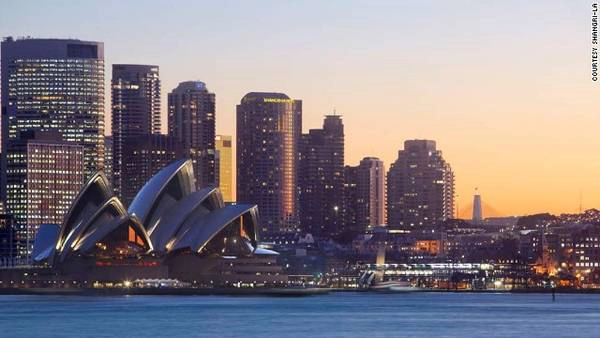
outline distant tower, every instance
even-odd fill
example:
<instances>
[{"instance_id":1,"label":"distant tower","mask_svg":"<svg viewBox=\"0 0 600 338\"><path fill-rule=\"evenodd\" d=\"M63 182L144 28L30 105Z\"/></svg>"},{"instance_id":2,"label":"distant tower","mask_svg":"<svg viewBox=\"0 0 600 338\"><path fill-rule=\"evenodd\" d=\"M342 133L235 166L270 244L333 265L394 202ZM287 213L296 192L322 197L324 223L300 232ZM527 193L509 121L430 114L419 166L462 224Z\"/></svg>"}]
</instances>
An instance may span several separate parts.
<instances>
[{"instance_id":1,"label":"distant tower","mask_svg":"<svg viewBox=\"0 0 600 338\"><path fill-rule=\"evenodd\" d=\"M476 187L474 196L473 207L472 222L475 223L481 223L483 220L483 215L481 201L481 197L479 193L478 194L478 190Z\"/></svg>"}]
</instances>

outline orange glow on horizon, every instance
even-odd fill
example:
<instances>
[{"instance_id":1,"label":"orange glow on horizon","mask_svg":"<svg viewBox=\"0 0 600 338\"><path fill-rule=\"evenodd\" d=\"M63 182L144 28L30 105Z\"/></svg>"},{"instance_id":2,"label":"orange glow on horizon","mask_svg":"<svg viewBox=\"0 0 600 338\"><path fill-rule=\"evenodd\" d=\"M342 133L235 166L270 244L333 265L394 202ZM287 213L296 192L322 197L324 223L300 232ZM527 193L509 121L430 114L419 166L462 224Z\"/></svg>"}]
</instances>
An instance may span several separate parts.
<instances>
[{"instance_id":1,"label":"orange glow on horizon","mask_svg":"<svg viewBox=\"0 0 600 338\"><path fill-rule=\"evenodd\" d=\"M532 2L473 2L460 6L454 2L431 2L391 1L376 5L360 2L306 4L281 2L276 5L240 2L224 11L219 4L190 3L183 13L178 6L138 6L134 4L101 3L102 10L112 14L111 21L82 14L97 11L97 5L86 2L71 3L68 11L55 11L51 3L33 7L15 1L7 13L26 13L37 20L22 20L20 16L6 15L3 22L7 34L58 37L72 36L105 42L106 131L110 133L110 65L114 63L150 63L159 65L162 88L162 131L166 131L167 94L181 81L202 80L216 96L217 134L235 136L235 108L245 94L252 91L275 91L303 101L303 130L320 127L324 115L335 109L344 118L346 141L346 164L356 165L363 156L381 157L388 169L406 139L433 139L454 170L459 211L471 203L474 187L480 187L483 199L501 215L519 215L546 212L557 214L578 212L580 208L600 208L600 136L600 82L592 82L590 72L590 3L582 1L544 2L543 8ZM193 43L207 26L211 33L203 35L201 43ZM289 26L289 15L304 19Z\"/></svg>"}]
</instances>

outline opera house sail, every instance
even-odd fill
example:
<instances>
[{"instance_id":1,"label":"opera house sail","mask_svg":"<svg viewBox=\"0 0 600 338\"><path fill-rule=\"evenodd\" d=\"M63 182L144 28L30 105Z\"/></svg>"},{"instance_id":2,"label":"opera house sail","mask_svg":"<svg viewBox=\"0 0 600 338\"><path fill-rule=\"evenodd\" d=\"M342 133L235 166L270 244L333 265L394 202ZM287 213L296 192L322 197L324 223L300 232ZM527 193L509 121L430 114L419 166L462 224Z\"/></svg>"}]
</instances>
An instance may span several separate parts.
<instances>
[{"instance_id":1,"label":"opera house sail","mask_svg":"<svg viewBox=\"0 0 600 338\"><path fill-rule=\"evenodd\" d=\"M109 182L103 173L97 173L88 180L75 199L61 225L45 224L40 227L34 243L33 258L39 268L45 268L46 276L43 282L54 283L53 279L68 280L72 285L154 278L168 278L180 280L197 286L282 285L287 281L287 277L276 263L278 253L258 247L258 209L256 205L242 204L225 204L218 188L207 188L196 190L192 162L186 158L169 164L150 179L138 193L127 210L114 194ZM13 278L6 273L0 272L0 279ZM36 282L27 279L24 283Z\"/></svg>"}]
</instances>

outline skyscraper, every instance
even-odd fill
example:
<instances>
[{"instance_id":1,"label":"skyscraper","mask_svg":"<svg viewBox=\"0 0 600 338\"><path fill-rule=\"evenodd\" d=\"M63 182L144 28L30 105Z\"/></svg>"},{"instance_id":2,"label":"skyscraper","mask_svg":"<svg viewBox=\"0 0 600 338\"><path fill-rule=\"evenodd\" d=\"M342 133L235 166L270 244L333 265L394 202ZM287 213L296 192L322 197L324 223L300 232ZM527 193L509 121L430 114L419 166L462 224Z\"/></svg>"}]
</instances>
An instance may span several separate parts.
<instances>
[{"instance_id":1,"label":"skyscraper","mask_svg":"<svg viewBox=\"0 0 600 338\"><path fill-rule=\"evenodd\" d=\"M131 179L122 175L124 162L123 155L125 145L129 142L141 137L143 138L151 134L159 134L161 129L160 114L160 96L161 88L159 76L159 67L154 65L116 64L112 67L112 79L111 83L112 103L113 168L113 182L116 193L121 197L124 183Z\"/></svg>"},{"instance_id":2,"label":"skyscraper","mask_svg":"<svg viewBox=\"0 0 600 338\"><path fill-rule=\"evenodd\" d=\"M388 222L391 227L407 231L419 230L425 227L432 226L453 216L454 206L454 175L448 163L443 159L441 151L437 150L435 141L425 140L407 140L404 144L404 150L399 151L398 158L392 165L388 174Z\"/></svg>"},{"instance_id":3,"label":"skyscraper","mask_svg":"<svg viewBox=\"0 0 600 338\"><path fill-rule=\"evenodd\" d=\"M8 37L1 43L1 90L2 158L2 197L6 198L6 170L9 140L18 138L20 132L28 130L58 130L63 140L84 146L84 165L86 178L104 167L104 58L103 43L75 40L49 39L15 39Z\"/></svg>"},{"instance_id":4,"label":"skyscraper","mask_svg":"<svg viewBox=\"0 0 600 338\"><path fill-rule=\"evenodd\" d=\"M216 154L216 166L218 174L217 179L218 186L225 202L230 202L234 201L232 189L232 164L232 140L231 136L217 135L215 140Z\"/></svg>"},{"instance_id":5,"label":"skyscraper","mask_svg":"<svg viewBox=\"0 0 600 338\"><path fill-rule=\"evenodd\" d=\"M481 200L481 196L476 189L473 202L473 207L472 222L478 224L476 223L481 223L483 220L483 214Z\"/></svg>"},{"instance_id":6,"label":"skyscraper","mask_svg":"<svg viewBox=\"0 0 600 338\"><path fill-rule=\"evenodd\" d=\"M299 200L300 224L303 231L318 237L325 238L335 236L342 230L343 218L342 210L343 206L344 172L344 132L342 118L336 115L327 115L322 129L311 129L308 134L302 134L300 145L300 158L298 180L300 192Z\"/></svg>"},{"instance_id":7,"label":"skyscraper","mask_svg":"<svg viewBox=\"0 0 600 338\"><path fill-rule=\"evenodd\" d=\"M385 206L385 169L383 161L375 157L365 157L360 162L358 166L346 166L344 171L345 179L344 204L344 231L363 231L372 226L384 225L386 223Z\"/></svg>"},{"instance_id":8,"label":"skyscraper","mask_svg":"<svg viewBox=\"0 0 600 338\"><path fill-rule=\"evenodd\" d=\"M169 135L181 144L193 162L198 188L214 186L216 182L215 161L215 94L208 91L205 83L198 81L186 81L179 84L168 96L168 125Z\"/></svg>"},{"instance_id":9,"label":"skyscraper","mask_svg":"<svg viewBox=\"0 0 600 338\"><path fill-rule=\"evenodd\" d=\"M360 206L357 218L360 226L366 225L371 226L383 225L386 224L386 215L385 210L386 206L385 199L385 169L383 161L375 157L364 157L359 164L357 174L358 178L357 183L357 189Z\"/></svg>"},{"instance_id":10,"label":"skyscraper","mask_svg":"<svg viewBox=\"0 0 600 338\"><path fill-rule=\"evenodd\" d=\"M104 140L105 148L105 161L104 159L105 166L104 173L111 184L112 185L114 186L113 179L113 150L114 146L113 141L113 137L111 136L105 136Z\"/></svg>"},{"instance_id":11,"label":"skyscraper","mask_svg":"<svg viewBox=\"0 0 600 338\"><path fill-rule=\"evenodd\" d=\"M260 93L254 92L245 95L237 107L237 201L241 203L252 203L258 205L261 215L261 230L267 236L281 232L293 231L297 229L297 177L298 143L302 128L302 100L289 99L287 95L279 93Z\"/></svg>"},{"instance_id":12,"label":"skyscraper","mask_svg":"<svg viewBox=\"0 0 600 338\"><path fill-rule=\"evenodd\" d=\"M343 213L343 226L340 232L359 232L365 228L358 226L357 217L357 211L360 207L359 206L358 189L357 185L358 179L358 166L347 166L344 167L344 177L343 200L342 215Z\"/></svg>"},{"instance_id":13,"label":"skyscraper","mask_svg":"<svg viewBox=\"0 0 600 338\"><path fill-rule=\"evenodd\" d=\"M14 217L16 227L17 251L18 258L27 259L31 253L35 235L40 225L45 223L62 224L62 220L70 205L84 183L84 147L73 143L63 141L57 131L42 132L32 130L19 133L19 138L11 140L8 147L7 172L7 209Z\"/></svg>"},{"instance_id":14,"label":"skyscraper","mask_svg":"<svg viewBox=\"0 0 600 338\"><path fill-rule=\"evenodd\" d=\"M139 191L150 178L163 168L174 161L185 157L185 153L180 143L170 136L159 134L149 134L138 138L129 140L123 148L123 154L122 177L127 178L126 184L123 185L122 194L122 200L127 206L131 203Z\"/></svg>"}]
</instances>

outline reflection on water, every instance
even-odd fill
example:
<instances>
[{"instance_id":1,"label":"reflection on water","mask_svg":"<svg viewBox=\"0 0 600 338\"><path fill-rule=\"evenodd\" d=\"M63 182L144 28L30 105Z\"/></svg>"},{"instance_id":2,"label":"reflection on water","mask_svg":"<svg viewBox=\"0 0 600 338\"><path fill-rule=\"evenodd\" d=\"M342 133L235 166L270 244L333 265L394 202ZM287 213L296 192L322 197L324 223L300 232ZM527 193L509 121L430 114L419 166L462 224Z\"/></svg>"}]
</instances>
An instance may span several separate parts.
<instances>
[{"instance_id":1,"label":"reflection on water","mask_svg":"<svg viewBox=\"0 0 600 338\"><path fill-rule=\"evenodd\" d=\"M600 295L572 295L558 294L554 303L549 294L466 294L444 293L383 294L363 293L335 293L331 295L297 298L205 296L139 296L105 297L15 296L0 296L0 336L14 337L33 336L148 336L265 337L529 337L600 337Z\"/></svg>"}]
</instances>

